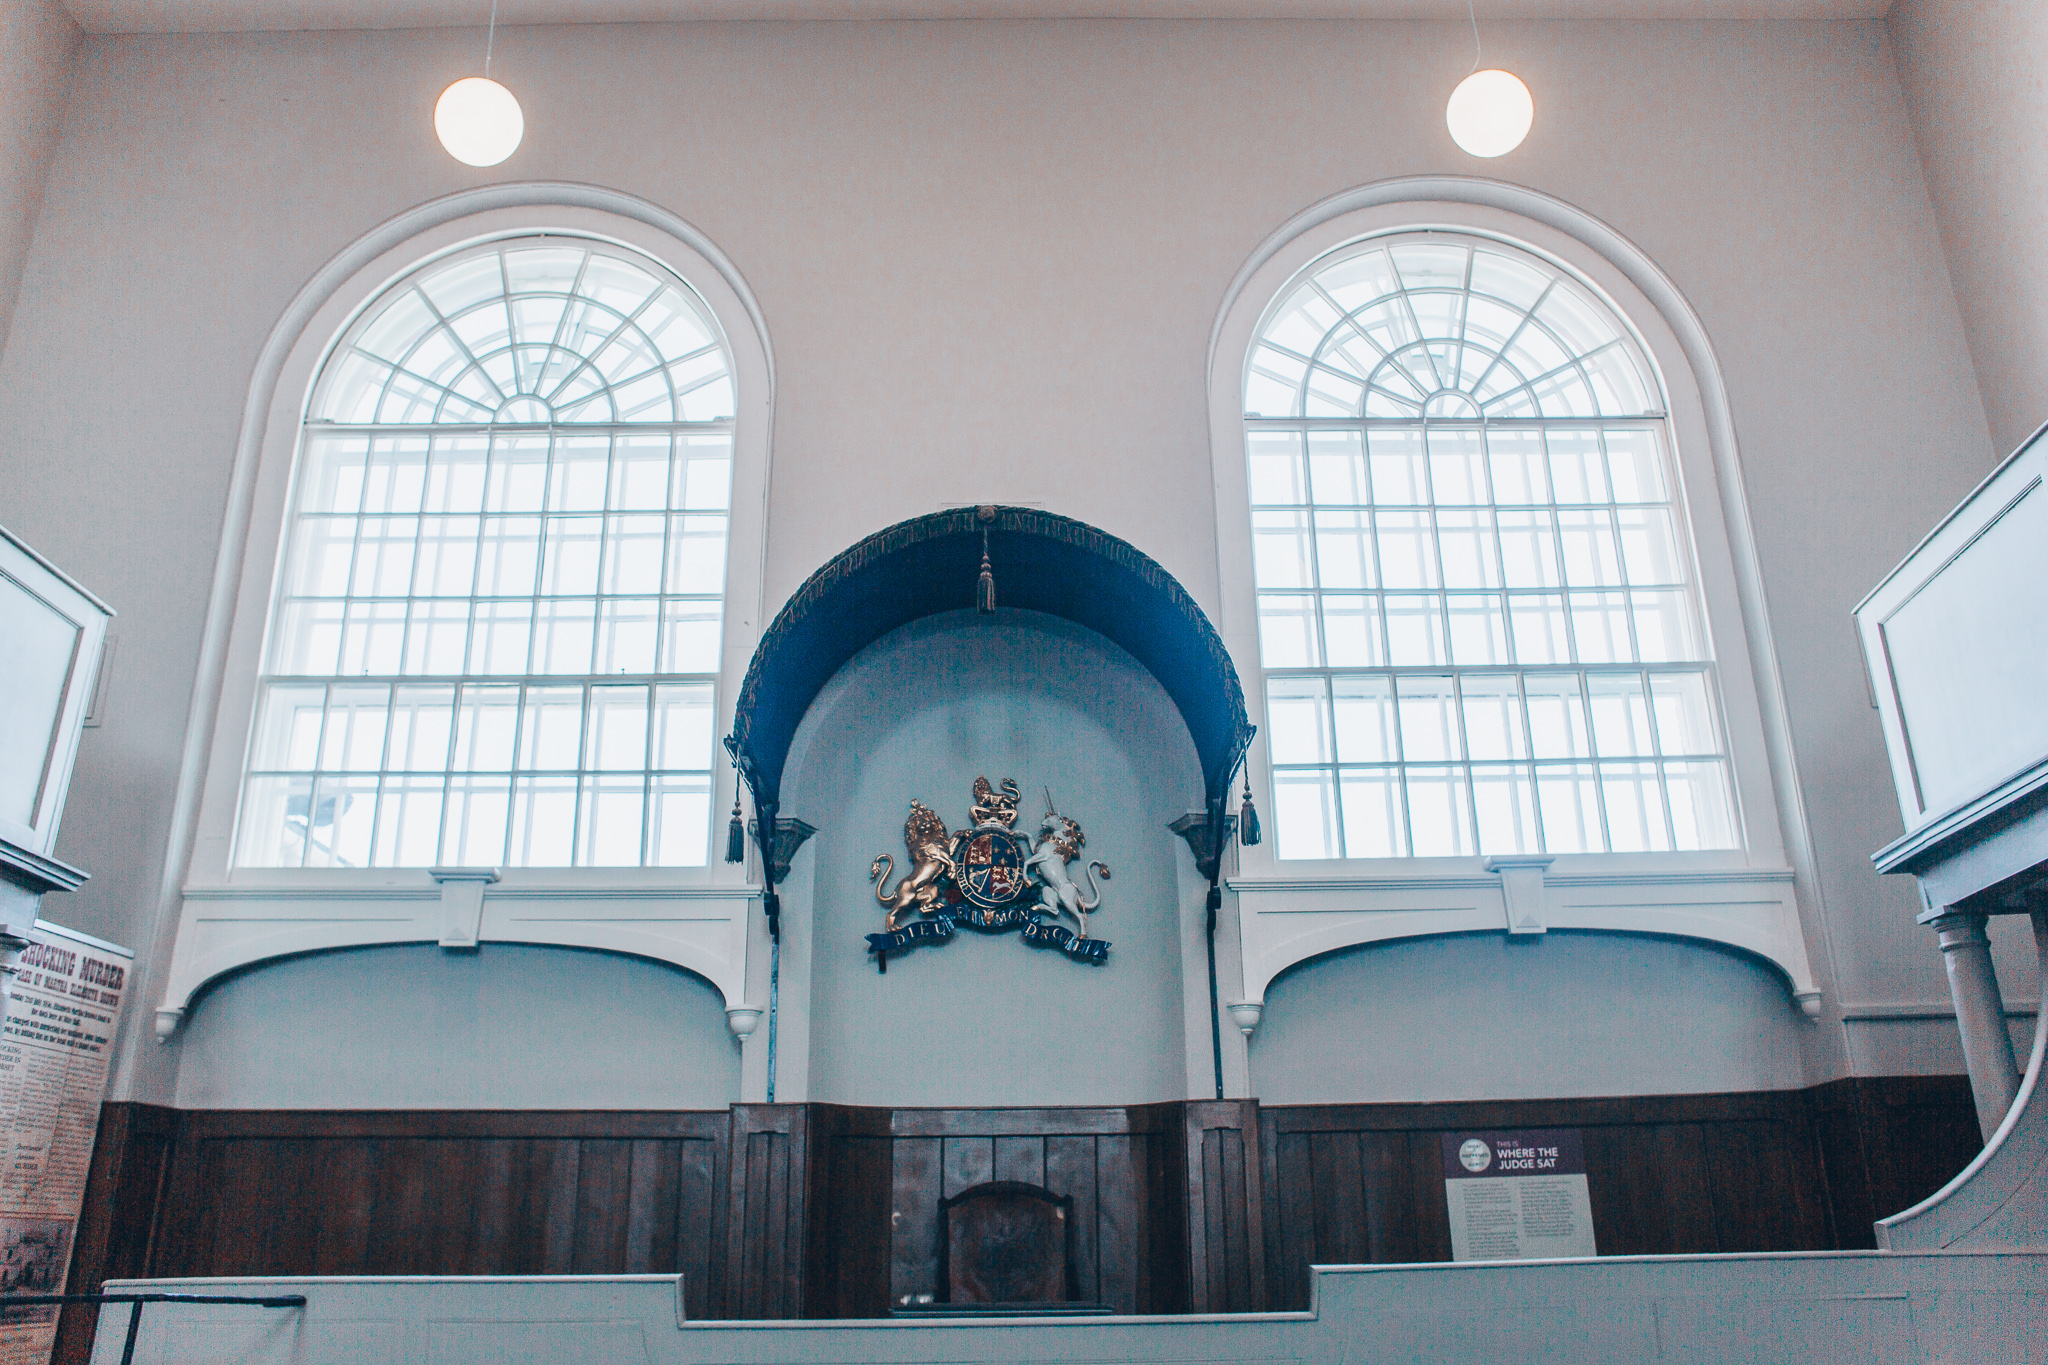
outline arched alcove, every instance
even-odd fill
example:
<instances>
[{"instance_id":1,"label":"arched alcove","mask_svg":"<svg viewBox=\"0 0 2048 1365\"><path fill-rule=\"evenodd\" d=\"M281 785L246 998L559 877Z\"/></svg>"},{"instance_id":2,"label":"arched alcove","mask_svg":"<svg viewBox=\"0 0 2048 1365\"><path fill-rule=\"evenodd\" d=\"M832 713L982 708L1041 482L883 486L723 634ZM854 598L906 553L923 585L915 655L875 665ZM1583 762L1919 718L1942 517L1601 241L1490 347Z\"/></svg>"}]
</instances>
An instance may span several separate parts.
<instances>
[{"instance_id":1,"label":"arched alcove","mask_svg":"<svg viewBox=\"0 0 2048 1365\"><path fill-rule=\"evenodd\" d=\"M694 973L642 957L536 945L492 943L473 953L452 954L426 944L377 946L274 958L216 978L206 988L185 1033L176 1104L193 1109L722 1109L739 1097L739 1051L725 1028L721 992Z\"/></svg>"},{"instance_id":2,"label":"arched alcove","mask_svg":"<svg viewBox=\"0 0 2048 1365\"><path fill-rule=\"evenodd\" d=\"M1273 982L1250 1051L1251 1079L1267 1104L1434 1102L1797 1089L1803 1083L1798 1016L1782 1008L1783 982L1773 965L1749 953L1699 940L1561 930L1542 935L1458 934L1399 939L1343 948L1298 963Z\"/></svg>"},{"instance_id":3,"label":"arched alcove","mask_svg":"<svg viewBox=\"0 0 2048 1365\"><path fill-rule=\"evenodd\" d=\"M778 612L750 662L726 746L754 798L756 837L788 810L784 776L798 733L838 672L891 631L950 614L967 629L949 665L913 655L883 668L864 693L894 692L904 713L931 717L936 688L950 688L968 710L1021 702L1040 687L1074 687L1034 718L1011 717L1012 737L1030 735L1073 767L1081 752L1052 740L1096 726L1111 748L1132 738L1103 720L1134 695L1163 693L1192 749L1191 788L1171 795L1173 765L1141 749L1124 750L1119 784L1102 788L1102 809L1114 820L1137 817L1123 837L1158 867L1157 888L1119 889L1158 916L1179 915L1168 824L1199 799L1208 816L1210 847L1224 842L1230 786L1253 733L1235 668L1206 615L1177 580L1135 547L1081 521L1029 508L987 506L952 509L899 523L866 538L819 568ZM838 881L855 863L863 874L877 851L902 856L902 823L910 798L926 799L932 768L891 772L870 732L876 719L855 709L832 745L849 764L830 786L842 827L853 818L839 800L871 779L888 787L886 835L856 856L835 836L806 858L786 894L770 888L765 903L772 935L766 1092L775 1096L778 1072L787 1076L783 1096L807 1094L810 1047L801 1030L784 1050L780 1041L783 992L802 1003L811 967L829 948L799 952L784 975L782 900L803 906L816 868L820 914L856 894ZM1122 1082L1091 1083L1085 1101L1071 1088L1046 1095L1031 1076L1041 1054L1020 1054L995 1085L1008 1098L973 1101L957 1087L944 1092L944 1103L1100 1102L1185 1084L1186 1061L1147 1063ZM1027 796L1049 783L1014 745L1023 772L991 771L955 734L948 780L965 796L975 776L1017 777ZM1163 947L1155 975L1177 997L1187 967ZM1086 637L1095 660L1048 663L1044 651L1074 648ZM1025 615L1050 618L1082 632L1062 634L1025 623ZM946 721L934 716L912 746L934 743ZM1093 813L1062 795L1062 810L1088 826ZM1121 672L1121 685L1085 695L1106 672ZM988 1078L1006 1069L984 1056L975 1067ZM1220 1041L1213 1044L1218 1094L1222 1093ZM930 1029L928 1017L912 1014L903 1026ZM873 892L862 883L855 899L874 908ZM1165 1011L1170 997L1157 991L1146 996ZM817 1028L856 1027L819 1017ZM1164 1016L1148 1032L1168 1037ZM1212 1000L1209 1031L1221 1038ZM970 1015L982 995L962 997ZM1036 641L1009 634L1036 629ZM955 799L936 792L932 805Z\"/></svg>"},{"instance_id":4,"label":"arched alcove","mask_svg":"<svg viewBox=\"0 0 2048 1365\"><path fill-rule=\"evenodd\" d=\"M792 745L783 784L784 810L819 828L789 884L785 917L806 919L808 996L792 972L784 979L784 1009L809 1005L809 1099L846 1104L954 1106L1115 1104L1179 1099L1185 1095L1180 903L1174 859L1184 856L1166 824L1199 802L1201 785L1194 749L1165 691L1131 655L1094 631L1042 613L1006 609L989 618L967 610L918 619L864 648L821 690ZM965 825L975 777L997 782L1014 777L1024 792L1022 826L1051 796L1086 831L1085 859L1101 859L1114 870L1089 929L1113 945L1105 962L1090 964L1026 945L1016 933L959 932L951 940L893 955L884 976L863 941L883 925L868 869L877 853L890 852L902 870L907 802L920 798L957 830Z\"/></svg>"},{"instance_id":5,"label":"arched alcove","mask_svg":"<svg viewBox=\"0 0 2048 1365\"><path fill-rule=\"evenodd\" d=\"M798 724L829 678L860 650L897 627L930 615L974 607L984 560L999 604L1060 617L1098 632L1124 649L1161 684L1188 727L1211 805L1221 804L1252 734L1237 673L1213 625L1178 581L1134 546L1085 523L1028 507L957 508L898 523L861 541L816 571L785 605L763 636L746 675L727 747L764 810L778 804L783 770Z\"/></svg>"}]
</instances>

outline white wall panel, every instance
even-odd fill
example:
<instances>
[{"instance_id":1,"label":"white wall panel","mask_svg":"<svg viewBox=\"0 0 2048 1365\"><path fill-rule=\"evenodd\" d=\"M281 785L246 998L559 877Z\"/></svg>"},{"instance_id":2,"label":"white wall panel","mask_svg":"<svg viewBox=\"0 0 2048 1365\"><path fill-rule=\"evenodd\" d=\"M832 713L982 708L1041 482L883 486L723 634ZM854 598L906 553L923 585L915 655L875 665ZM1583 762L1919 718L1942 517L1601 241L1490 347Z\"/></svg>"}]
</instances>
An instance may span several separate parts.
<instances>
[{"instance_id":1,"label":"white wall panel","mask_svg":"<svg viewBox=\"0 0 2048 1365\"><path fill-rule=\"evenodd\" d=\"M2041 134L2048 121L2048 90L2039 67L2048 47L2048 9L2033 0L1899 0L1889 20L1916 139L1976 369L1995 453L2005 455L2048 418L2048 262L2035 248L2048 212L2048 146Z\"/></svg>"},{"instance_id":2,"label":"white wall panel","mask_svg":"<svg viewBox=\"0 0 2048 1365\"><path fill-rule=\"evenodd\" d=\"M49 168L57 147L60 121L81 33L57 0L17 0L0 9L0 348L4 346L21 276L28 257Z\"/></svg>"},{"instance_id":3,"label":"white wall panel","mask_svg":"<svg viewBox=\"0 0 2048 1365\"><path fill-rule=\"evenodd\" d=\"M1504 933L1459 935L1351 948L1301 965L1274 983L1250 1051L1254 1090L1264 1103L1404 1102L1723 1092L1798 1088L1806 1083L1798 1052L1805 1021L1785 1004L1783 979L1762 961L1732 950L1693 942L1553 930L1541 936L1511 939Z\"/></svg>"},{"instance_id":4,"label":"white wall panel","mask_svg":"<svg viewBox=\"0 0 2048 1365\"><path fill-rule=\"evenodd\" d=\"M190 1108L301 1108L722 1109L738 1098L740 1048L728 1030L720 993L700 977L650 961L594 952L491 943L473 952L447 952L432 946L377 947L276 960L222 979L205 994L187 1027L175 1104Z\"/></svg>"}]
</instances>

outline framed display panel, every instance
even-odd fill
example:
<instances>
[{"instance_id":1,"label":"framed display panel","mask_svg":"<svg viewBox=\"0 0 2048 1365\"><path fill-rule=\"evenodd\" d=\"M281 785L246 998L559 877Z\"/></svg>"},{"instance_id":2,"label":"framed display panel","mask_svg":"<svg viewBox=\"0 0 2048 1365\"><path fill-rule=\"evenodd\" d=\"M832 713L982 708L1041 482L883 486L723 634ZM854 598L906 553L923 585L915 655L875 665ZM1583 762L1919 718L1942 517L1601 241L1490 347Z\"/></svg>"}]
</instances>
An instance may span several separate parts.
<instances>
[{"instance_id":1,"label":"framed display panel","mask_svg":"<svg viewBox=\"0 0 2048 1365\"><path fill-rule=\"evenodd\" d=\"M89 703L111 609L0 526L0 639L8 643L0 653L0 810L0 841L45 858L53 850L82 726Z\"/></svg>"},{"instance_id":2,"label":"framed display panel","mask_svg":"<svg viewBox=\"0 0 2048 1365\"><path fill-rule=\"evenodd\" d=\"M2048 671L2048 487L2048 426L2016 450L1857 607L1855 613L1881 718L1907 835L1968 817L1975 807L2002 804L2008 788L2026 787L2048 771L2048 710L2040 705Z\"/></svg>"}]
</instances>

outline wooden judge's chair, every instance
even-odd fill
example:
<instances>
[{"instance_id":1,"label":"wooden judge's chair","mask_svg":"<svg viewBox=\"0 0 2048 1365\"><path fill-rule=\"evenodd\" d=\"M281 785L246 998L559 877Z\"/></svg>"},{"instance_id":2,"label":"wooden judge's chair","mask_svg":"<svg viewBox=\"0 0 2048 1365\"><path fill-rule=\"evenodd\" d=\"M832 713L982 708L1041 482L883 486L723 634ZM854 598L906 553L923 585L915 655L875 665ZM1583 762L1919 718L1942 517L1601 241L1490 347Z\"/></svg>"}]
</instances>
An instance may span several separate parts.
<instances>
[{"instance_id":1,"label":"wooden judge's chair","mask_svg":"<svg viewBox=\"0 0 2048 1365\"><path fill-rule=\"evenodd\" d=\"M1077 1298L1074 1250L1072 1199L1039 1186L1013 1181L994 1181L974 1186L940 1202L940 1302L957 1310L974 1306L1012 1306L1040 1310L1074 1304Z\"/></svg>"}]
</instances>

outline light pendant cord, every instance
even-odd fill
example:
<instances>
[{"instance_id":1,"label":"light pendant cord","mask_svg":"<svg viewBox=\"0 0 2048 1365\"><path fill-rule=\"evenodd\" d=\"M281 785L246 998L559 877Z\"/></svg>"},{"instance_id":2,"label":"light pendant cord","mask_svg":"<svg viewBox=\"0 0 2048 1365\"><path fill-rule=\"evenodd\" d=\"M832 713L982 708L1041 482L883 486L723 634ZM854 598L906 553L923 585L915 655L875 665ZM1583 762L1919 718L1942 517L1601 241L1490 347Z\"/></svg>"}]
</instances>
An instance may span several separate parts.
<instances>
[{"instance_id":1,"label":"light pendant cord","mask_svg":"<svg viewBox=\"0 0 2048 1365\"><path fill-rule=\"evenodd\" d=\"M485 71L485 78L489 78L494 45L495 25L498 5L496 0L492 0L487 38L487 45ZM1475 43L1476 41L1476 20L1475 22Z\"/></svg>"},{"instance_id":2,"label":"light pendant cord","mask_svg":"<svg viewBox=\"0 0 2048 1365\"><path fill-rule=\"evenodd\" d=\"M1475 46L1475 58L1471 72L1476 73L1479 68L1482 52L1474 7L1473 0L1468 0L1468 17L1471 22ZM494 6L494 15L496 0L493 0Z\"/></svg>"}]
</instances>

